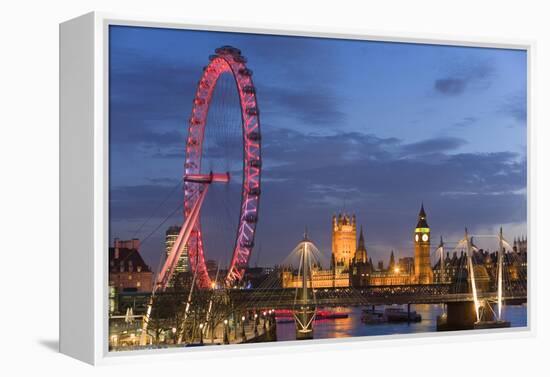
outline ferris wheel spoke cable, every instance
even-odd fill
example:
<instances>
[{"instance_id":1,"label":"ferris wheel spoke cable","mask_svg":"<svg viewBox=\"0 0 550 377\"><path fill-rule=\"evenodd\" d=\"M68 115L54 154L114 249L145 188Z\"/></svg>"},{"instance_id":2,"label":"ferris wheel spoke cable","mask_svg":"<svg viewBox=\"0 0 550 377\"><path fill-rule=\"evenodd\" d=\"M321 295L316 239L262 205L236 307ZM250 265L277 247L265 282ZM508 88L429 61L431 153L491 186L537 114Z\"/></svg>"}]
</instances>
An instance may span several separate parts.
<instances>
[{"instance_id":1,"label":"ferris wheel spoke cable","mask_svg":"<svg viewBox=\"0 0 550 377\"><path fill-rule=\"evenodd\" d=\"M140 242L142 245L146 243L164 224L177 213L183 208L183 202L181 202L176 208L172 210L172 212L165 217L145 238Z\"/></svg>"},{"instance_id":2,"label":"ferris wheel spoke cable","mask_svg":"<svg viewBox=\"0 0 550 377\"><path fill-rule=\"evenodd\" d=\"M237 226L234 215L228 207L227 201L224 195L212 195L210 202L210 209L215 208L217 209L217 215L204 212L203 220L205 237L206 236L211 233L216 233L211 235L216 237L218 241L213 243L209 243L206 240L205 249L212 247L218 249L215 257L219 258L221 257L224 259L224 263L228 263L228 257L232 254L234 245L233 241L237 232ZM220 239L224 242L220 246ZM220 256L220 251L223 252ZM224 190L224 188L219 189Z\"/></svg>"},{"instance_id":3,"label":"ferris wheel spoke cable","mask_svg":"<svg viewBox=\"0 0 550 377\"><path fill-rule=\"evenodd\" d=\"M151 232L147 234L147 236L142 239L140 239L140 244L142 245L146 244L149 239L159 230L161 226L165 224L169 219L175 216L175 214L183 208L183 202L182 202L165 217ZM165 256L161 253L160 252L159 263L158 261L159 264L155 273L155 275L158 274L162 262ZM125 259L130 257L132 255L131 253L127 255Z\"/></svg>"},{"instance_id":4,"label":"ferris wheel spoke cable","mask_svg":"<svg viewBox=\"0 0 550 377\"><path fill-rule=\"evenodd\" d=\"M138 234L149 221L156 216L158 212L166 203L172 196L176 191L176 189L181 188L182 186L183 180L183 176L178 182L168 193L153 210L148 218L135 230L133 234L133 239L134 237L135 239Z\"/></svg>"},{"instance_id":5,"label":"ferris wheel spoke cable","mask_svg":"<svg viewBox=\"0 0 550 377\"><path fill-rule=\"evenodd\" d=\"M236 147L242 151L242 146L233 145L232 140L239 130L240 126L236 120L236 115L239 108L238 102L232 106L228 103L230 98L230 89L236 90L230 87L232 77L225 74L219 79L217 90L216 97L213 101L212 112L209 116L210 125L206 128L213 134L210 138L207 135L206 140L215 140L212 143L212 153L218 158L217 165L224 165L226 171L231 171L233 167L231 164L233 156L228 152ZM238 209L240 212L240 203L235 203L233 185L231 182L216 191L212 197L213 207L222 210L224 216L213 216L214 222L211 229L216 229L217 233L223 233L223 240L233 238L237 231L235 221L230 221L236 217L232 212L237 208L235 204L239 205ZM229 247L224 247L222 258L227 266L233 252L234 242L227 246Z\"/></svg>"},{"instance_id":6,"label":"ferris wheel spoke cable","mask_svg":"<svg viewBox=\"0 0 550 377\"><path fill-rule=\"evenodd\" d=\"M205 228L204 232L206 236L211 232L210 236L217 236L218 240L219 241L210 243L205 240L205 252L209 249L217 249L216 258L222 257L224 263L227 263L228 254L233 252L232 248L233 246L228 240L234 239L236 231L235 217L228 210L223 210L220 217L220 211L218 211L218 215L204 213L202 222ZM227 206L224 203L224 198L219 195L212 195L209 203L211 208L223 209ZM220 255L220 251L222 251L222 255ZM207 240L209 237L205 237Z\"/></svg>"}]
</instances>

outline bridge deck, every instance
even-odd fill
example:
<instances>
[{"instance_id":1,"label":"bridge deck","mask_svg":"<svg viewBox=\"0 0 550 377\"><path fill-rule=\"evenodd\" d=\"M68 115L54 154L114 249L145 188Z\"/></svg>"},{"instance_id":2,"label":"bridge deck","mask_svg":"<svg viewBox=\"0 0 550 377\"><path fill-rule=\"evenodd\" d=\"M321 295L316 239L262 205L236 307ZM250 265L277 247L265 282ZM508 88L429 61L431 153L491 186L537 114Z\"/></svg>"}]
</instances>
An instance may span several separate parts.
<instances>
[{"instance_id":1,"label":"bridge deck","mask_svg":"<svg viewBox=\"0 0 550 377\"><path fill-rule=\"evenodd\" d=\"M473 301L472 293L455 292L456 287L451 284L434 284L430 285L407 285L373 286L362 288L331 288L314 290L314 299L307 302L301 302L295 288L255 289L205 290L194 290L194 300L207 305L212 294L225 298L222 300L235 309L291 309L299 305L311 305L331 307L338 306L356 306L402 304L432 304L467 301ZM144 311L150 294L144 293L121 293L119 301L126 302L119 305L125 310L126 304L134 306L134 314L139 314ZM503 300L526 301L527 293L525 289L504 290ZM170 302L174 301L181 302L186 300L188 296L188 291L169 292L158 294L158 299L166 298ZM478 293L479 298L485 300L497 300L497 292Z\"/></svg>"},{"instance_id":2,"label":"bridge deck","mask_svg":"<svg viewBox=\"0 0 550 377\"><path fill-rule=\"evenodd\" d=\"M297 305L342 306L382 305L395 304L432 304L453 302L472 301L473 297L471 293L454 293L454 286L450 284L433 284L429 285L409 285L373 286L360 289L352 288L330 288L314 290L314 299L301 303L295 289L266 289L244 290L229 290L230 299L237 305L252 308L291 308ZM503 300L526 300L526 291L504 291ZM497 300L497 292L478 293L479 299L488 300Z\"/></svg>"}]
</instances>

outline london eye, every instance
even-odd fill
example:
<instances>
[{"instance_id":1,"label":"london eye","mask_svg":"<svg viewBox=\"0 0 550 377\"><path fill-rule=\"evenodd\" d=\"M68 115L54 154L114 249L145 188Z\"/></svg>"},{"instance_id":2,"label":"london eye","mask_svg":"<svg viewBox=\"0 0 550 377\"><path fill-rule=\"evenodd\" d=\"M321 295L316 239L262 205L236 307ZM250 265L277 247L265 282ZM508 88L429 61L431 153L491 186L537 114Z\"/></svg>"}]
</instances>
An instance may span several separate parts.
<instances>
[{"instance_id":1,"label":"london eye","mask_svg":"<svg viewBox=\"0 0 550 377\"><path fill-rule=\"evenodd\" d=\"M172 276L179 257L187 245L189 260L199 288L210 288L213 284L206 263L209 246L213 249L231 247L224 284L229 286L242 279L253 249L261 190L260 182L262 165L261 154L261 139L259 113L255 87L252 80L252 72L246 65L246 59L236 47L224 46L215 50L215 54L209 57L209 64L205 66L196 89L188 125L185 154L184 173L184 224L170 254L159 273L154 289L164 289ZM220 234L225 230L233 234L220 242ZM216 198L215 190L224 191L226 195ZM222 211L232 218L227 220L221 216ZM223 224L215 224L209 218L220 220ZM231 207L231 202L239 202ZM225 189L220 186L230 187Z\"/></svg>"}]
</instances>

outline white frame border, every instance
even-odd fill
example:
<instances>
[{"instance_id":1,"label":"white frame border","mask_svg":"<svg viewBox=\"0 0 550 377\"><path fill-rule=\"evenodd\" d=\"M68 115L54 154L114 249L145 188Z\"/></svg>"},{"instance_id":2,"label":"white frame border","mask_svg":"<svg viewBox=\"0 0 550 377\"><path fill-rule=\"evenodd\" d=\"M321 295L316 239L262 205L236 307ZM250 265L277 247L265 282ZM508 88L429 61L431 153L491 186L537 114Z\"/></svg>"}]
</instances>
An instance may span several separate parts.
<instances>
[{"instance_id":1,"label":"white frame border","mask_svg":"<svg viewBox=\"0 0 550 377\"><path fill-rule=\"evenodd\" d=\"M279 354L302 352L350 349L386 346L401 346L413 341L415 345L451 342L466 342L536 336L536 288L533 284L536 279L536 253L538 249L532 234L535 222L535 208L533 204L536 197L533 159L535 155L535 138L533 126L534 103L533 98L535 41L531 40L493 38L414 33L377 32L359 29L316 27L301 25L268 25L249 22L244 26L240 23L221 21L179 19L92 12L95 27L94 34L94 172L94 271L101 272L94 275L94 364L108 364L131 361L162 360L206 359L210 357L227 357L251 355L266 355L275 352ZM428 333L312 340L304 342L278 342L196 348L176 348L140 351L108 352L108 316L104 315L108 310L108 172L109 159L108 120L108 33L109 25L119 25L212 31L315 37L475 47L525 50L527 54L527 157L528 161L527 194L528 203L527 208L528 240L530 244L528 256L528 286L527 327L498 330L473 330L466 332L444 333Z\"/></svg>"}]
</instances>

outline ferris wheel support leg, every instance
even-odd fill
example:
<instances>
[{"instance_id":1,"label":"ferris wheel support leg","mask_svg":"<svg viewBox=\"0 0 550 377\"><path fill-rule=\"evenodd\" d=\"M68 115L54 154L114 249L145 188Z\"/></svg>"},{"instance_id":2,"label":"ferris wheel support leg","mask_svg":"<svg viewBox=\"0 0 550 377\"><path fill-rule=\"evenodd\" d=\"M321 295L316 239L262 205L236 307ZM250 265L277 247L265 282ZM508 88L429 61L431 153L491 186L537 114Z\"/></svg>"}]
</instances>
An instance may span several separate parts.
<instances>
[{"instance_id":1,"label":"ferris wheel support leg","mask_svg":"<svg viewBox=\"0 0 550 377\"><path fill-rule=\"evenodd\" d=\"M195 226L197 220L208 189L209 185L205 184L199 198L192 209L189 216L186 219L175 242L169 257L166 261L158 276L158 278L154 289L158 287L162 290L165 289L173 274L176 265L182 253L184 248L188 241L192 231Z\"/></svg>"},{"instance_id":2,"label":"ferris wheel support leg","mask_svg":"<svg viewBox=\"0 0 550 377\"><path fill-rule=\"evenodd\" d=\"M148 335L147 330L153 303L153 294L152 294L148 302L147 306L146 313L143 317L142 321L142 327L140 337L140 346L144 346L147 345Z\"/></svg>"},{"instance_id":3,"label":"ferris wheel support leg","mask_svg":"<svg viewBox=\"0 0 550 377\"><path fill-rule=\"evenodd\" d=\"M200 194L199 198L192 209L190 215L185 221L175 242L169 257L165 262L162 269L158 275L154 285L152 293L148 303L146 313L143 317L142 330L140 337L140 345L144 347L147 343L148 334L147 331L153 304L155 292L158 289L164 290L173 275L174 267L178 260L184 248L187 243L192 230L198 218L206 194L208 190L209 185L204 185L203 190Z\"/></svg>"}]
</instances>

